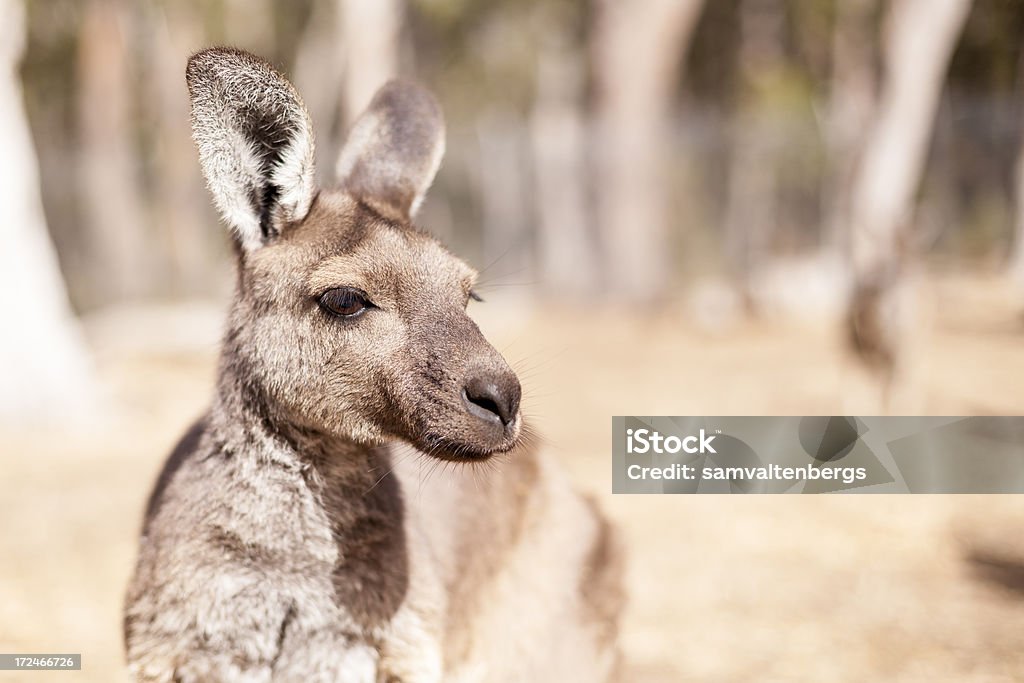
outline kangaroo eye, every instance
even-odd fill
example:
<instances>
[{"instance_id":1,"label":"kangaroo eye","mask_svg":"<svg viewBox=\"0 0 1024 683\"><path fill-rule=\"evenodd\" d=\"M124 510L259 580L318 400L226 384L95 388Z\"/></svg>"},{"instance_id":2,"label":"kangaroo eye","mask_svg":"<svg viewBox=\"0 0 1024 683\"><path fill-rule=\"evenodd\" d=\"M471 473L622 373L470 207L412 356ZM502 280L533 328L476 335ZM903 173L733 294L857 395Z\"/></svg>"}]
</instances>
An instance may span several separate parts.
<instances>
[{"instance_id":1,"label":"kangaroo eye","mask_svg":"<svg viewBox=\"0 0 1024 683\"><path fill-rule=\"evenodd\" d=\"M372 305L360 291L347 287L328 290L319 296L319 303L321 307L330 313L342 317L350 318L359 315Z\"/></svg>"}]
</instances>

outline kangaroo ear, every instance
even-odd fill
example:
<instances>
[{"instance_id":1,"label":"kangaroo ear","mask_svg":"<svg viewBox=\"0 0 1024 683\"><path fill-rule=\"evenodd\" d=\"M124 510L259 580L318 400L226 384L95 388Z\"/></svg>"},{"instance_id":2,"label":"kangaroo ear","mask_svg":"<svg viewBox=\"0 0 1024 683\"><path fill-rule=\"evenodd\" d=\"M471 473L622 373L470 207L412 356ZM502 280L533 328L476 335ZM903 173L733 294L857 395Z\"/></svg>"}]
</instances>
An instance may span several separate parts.
<instances>
[{"instance_id":1,"label":"kangaroo ear","mask_svg":"<svg viewBox=\"0 0 1024 683\"><path fill-rule=\"evenodd\" d=\"M407 220L414 216L435 175L444 152L444 122L441 110L432 93L411 82L391 81L379 89L367 109L357 120L339 157L336 170L340 186L346 191L392 217Z\"/></svg>"},{"instance_id":2,"label":"kangaroo ear","mask_svg":"<svg viewBox=\"0 0 1024 683\"><path fill-rule=\"evenodd\" d=\"M268 63L246 52L225 48L211 48L193 55L188 62L186 77L192 108L192 126L203 172L217 207L243 248L250 251L275 238L285 224L306 218L315 193L314 145L311 124L304 106L292 85Z\"/></svg>"}]
</instances>

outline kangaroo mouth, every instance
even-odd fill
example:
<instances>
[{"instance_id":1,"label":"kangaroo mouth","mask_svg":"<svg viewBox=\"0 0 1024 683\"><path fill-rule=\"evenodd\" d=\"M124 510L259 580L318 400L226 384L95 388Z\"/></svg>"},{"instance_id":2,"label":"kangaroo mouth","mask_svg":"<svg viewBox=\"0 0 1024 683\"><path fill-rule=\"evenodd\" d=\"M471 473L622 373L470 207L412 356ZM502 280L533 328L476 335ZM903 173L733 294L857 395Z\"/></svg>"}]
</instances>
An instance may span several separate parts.
<instances>
[{"instance_id":1,"label":"kangaroo mouth","mask_svg":"<svg viewBox=\"0 0 1024 683\"><path fill-rule=\"evenodd\" d=\"M497 443L482 443L476 440L462 439L456 439L435 434L428 434L414 442L415 446L426 455L442 460L456 462L480 462L485 461L497 454L506 453L515 449L521 442L521 430L517 423L514 431Z\"/></svg>"},{"instance_id":2,"label":"kangaroo mouth","mask_svg":"<svg viewBox=\"0 0 1024 683\"><path fill-rule=\"evenodd\" d=\"M493 373L476 372L456 391L453 386L439 392L424 391L419 411L407 411L416 417L407 424L406 439L426 455L443 460L459 462L483 461L497 454L511 451L519 445L523 432L523 420L520 408L521 389L517 379L510 373Z\"/></svg>"}]
</instances>

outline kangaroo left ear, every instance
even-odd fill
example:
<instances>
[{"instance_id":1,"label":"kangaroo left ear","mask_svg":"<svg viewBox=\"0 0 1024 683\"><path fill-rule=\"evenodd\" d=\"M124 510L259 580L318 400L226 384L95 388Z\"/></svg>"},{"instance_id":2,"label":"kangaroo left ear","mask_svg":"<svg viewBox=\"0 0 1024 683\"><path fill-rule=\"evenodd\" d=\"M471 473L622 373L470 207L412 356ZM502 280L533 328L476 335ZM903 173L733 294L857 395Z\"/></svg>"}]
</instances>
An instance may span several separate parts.
<instances>
[{"instance_id":1,"label":"kangaroo left ear","mask_svg":"<svg viewBox=\"0 0 1024 683\"><path fill-rule=\"evenodd\" d=\"M414 216L439 167L445 145L444 121L440 107L431 92L411 82L391 81L380 88L366 110L357 120L339 157L336 169L341 188L357 198L367 202L386 215L401 220L409 220Z\"/></svg>"},{"instance_id":2,"label":"kangaroo left ear","mask_svg":"<svg viewBox=\"0 0 1024 683\"><path fill-rule=\"evenodd\" d=\"M193 136L197 144L203 172L217 207L243 249L252 250L272 240L286 223L305 219L315 194L314 147L312 128L306 109L292 85L268 63L248 53L228 48L212 48L197 53L189 59L186 76L192 107Z\"/></svg>"}]
</instances>

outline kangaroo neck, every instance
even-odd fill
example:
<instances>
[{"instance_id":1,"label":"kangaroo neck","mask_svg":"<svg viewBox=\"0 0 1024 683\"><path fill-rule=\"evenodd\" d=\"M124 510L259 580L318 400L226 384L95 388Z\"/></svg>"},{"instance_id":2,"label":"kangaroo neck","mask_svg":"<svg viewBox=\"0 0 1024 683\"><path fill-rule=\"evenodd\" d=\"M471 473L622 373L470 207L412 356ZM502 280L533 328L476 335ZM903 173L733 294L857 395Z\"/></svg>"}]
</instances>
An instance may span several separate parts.
<instances>
[{"instance_id":1,"label":"kangaroo neck","mask_svg":"<svg viewBox=\"0 0 1024 683\"><path fill-rule=\"evenodd\" d=\"M265 461L309 473L311 486L319 480L345 480L357 485L361 482L370 485L391 470L389 447L364 444L297 423L276 411L259 384L251 379L252 375L238 356L226 352L222 356L218 372L217 389L210 416L210 426L232 450Z\"/></svg>"},{"instance_id":2,"label":"kangaroo neck","mask_svg":"<svg viewBox=\"0 0 1024 683\"><path fill-rule=\"evenodd\" d=\"M268 467L285 469L288 479L302 480L298 487L308 493L321 513L316 516L325 527L323 535L335 544L337 560L329 572L334 599L360 624L369 629L385 624L399 607L408 588L409 574L404 524L405 512L401 487L392 469L390 448L361 444L282 420L260 400L260 392L252 384L242 381L230 364L222 364L217 393L210 415L211 427L222 448L249 460L252 464L237 469L244 476L263 477ZM297 528L304 523L296 518Z\"/></svg>"}]
</instances>

